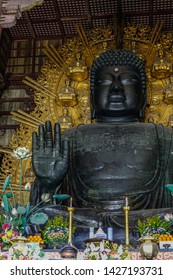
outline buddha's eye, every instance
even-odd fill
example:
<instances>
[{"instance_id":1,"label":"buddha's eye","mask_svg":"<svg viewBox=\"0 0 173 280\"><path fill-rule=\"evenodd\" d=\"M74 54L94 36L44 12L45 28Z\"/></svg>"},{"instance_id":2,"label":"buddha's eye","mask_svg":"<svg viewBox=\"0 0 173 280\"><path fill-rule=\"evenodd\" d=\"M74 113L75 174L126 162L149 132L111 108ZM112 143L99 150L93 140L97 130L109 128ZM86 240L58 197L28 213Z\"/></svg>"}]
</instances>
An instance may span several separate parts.
<instances>
[{"instance_id":1,"label":"buddha's eye","mask_svg":"<svg viewBox=\"0 0 173 280\"><path fill-rule=\"evenodd\" d=\"M97 83L97 85L110 85L112 82L112 80L98 80Z\"/></svg>"},{"instance_id":2,"label":"buddha's eye","mask_svg":"<svg viewBox=\"0 0 173 280\"><path fill-rule=\"evenodd\" d=\"M137 83L138 80L135 78L123 78L125 79L121 79L122 84L126 85L131 84Z\"/></svg>"}]
</instances>

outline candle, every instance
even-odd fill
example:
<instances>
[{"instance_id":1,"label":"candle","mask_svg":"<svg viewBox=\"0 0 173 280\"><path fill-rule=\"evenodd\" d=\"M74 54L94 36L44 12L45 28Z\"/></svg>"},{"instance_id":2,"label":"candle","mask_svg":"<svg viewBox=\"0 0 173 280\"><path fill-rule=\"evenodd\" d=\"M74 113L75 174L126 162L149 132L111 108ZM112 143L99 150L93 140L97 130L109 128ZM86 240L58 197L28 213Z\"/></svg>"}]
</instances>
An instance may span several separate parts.
<instances>
[{"instance_id":1,"label":"candle","mask_svg":"<svg viewBox=\"0 0 173 280\"><path fill-rule=\"evenodd\" d=\"M126 195L125 200L125 206L128 206L128 197Z\"/></svg>"},{"instance_id":2,"label":"candle","mask_svg":"<svg viewBox=\"0 0 173 280\"><path fill-rule=\"evenodd\" d=\"M113 228L112 227L108 227L107 232L107 239L113 241Z\"/></svg>"},{"instance_id":3,"label":"candle","mask_svg":"<svg viewBox=\"0 0 173 280\"><path fill-rule=\"evenodd\" d=\"M70 197L70 207L72 207L72 197Z\"/></svg>"}]
</instances>

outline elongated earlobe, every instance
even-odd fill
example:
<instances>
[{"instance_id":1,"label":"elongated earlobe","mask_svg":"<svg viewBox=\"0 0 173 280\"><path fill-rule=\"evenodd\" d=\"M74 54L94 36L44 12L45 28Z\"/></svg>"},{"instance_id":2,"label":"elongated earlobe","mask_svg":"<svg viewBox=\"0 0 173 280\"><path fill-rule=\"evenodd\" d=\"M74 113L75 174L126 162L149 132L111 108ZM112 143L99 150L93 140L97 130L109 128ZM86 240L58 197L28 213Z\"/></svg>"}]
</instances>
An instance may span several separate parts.
<instances>
[{"instance_id":1,"label":"elongated earlobe","mask_svg":"<svg viewBox=\"0 0 173 280\"><path fill-rule=\"evenodd\" d=\"M92 109L91 112L91 119L95 119L96 118L95 109Z\"/></svg>"},{"instance_id":2,"label":"elongated earlobe","mask_svg":"<svg viewBox=\"0 0 173 280\"><path fill-rule=\"evenodd\" d=\"M139 113L140 120L141 119L145 118L144 117L144 110L142 108Z\"/></svg>"}]
</instances>

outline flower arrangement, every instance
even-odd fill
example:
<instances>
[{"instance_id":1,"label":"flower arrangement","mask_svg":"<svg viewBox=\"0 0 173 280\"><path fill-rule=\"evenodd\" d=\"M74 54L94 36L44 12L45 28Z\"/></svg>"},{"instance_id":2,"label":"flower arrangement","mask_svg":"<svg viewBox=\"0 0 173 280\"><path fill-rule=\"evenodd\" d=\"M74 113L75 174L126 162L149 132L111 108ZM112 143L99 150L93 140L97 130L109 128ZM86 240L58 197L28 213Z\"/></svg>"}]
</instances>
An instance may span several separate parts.
<instances>
[{"instance_id":1,"label":"flower arrangement","mask_svg":"<svg viewBox=\"0 0 173 280\"><path fill-rule=\"evenodd\" d=\"M11 225L12 224L4 223L1 228L2 230L0 234L1 247L2 246L7 248L9 247L13 244L12 240L18 236L19 236L19 234L18 229L13 228Z\"/></svg>"},{"instance_id":2,"label":"flower arrangement","mask_svg":"<svg viewBox=\"0 0 173 280\"><path fill-rule=\"evenodd\" d=\"M138 220L137 225L137 229L142 237L143 236L149 235L152 236L157 240L160 235L163 234L168 234L171 232L171 228L172 222L169 220L163 219L158 216L158 214L156 215L154 215L143 220L139 219Z\"/></svg>"},{"instance_id":3,"label":"flower arrangement","mask_svg":"<svg viewBox=\"0 0 173 280\"><path fill-rule=\"evenodd\" d=\"M131 254L128 250L123 247L123 245L119 245L116 243L108 240L104 240L102 241L101 241L99 246L91 242L86 244L86 250L85 248L84 252L78 252L78 254L77 259L90 260L124 260L131 259Z\"/></svg>"},{"instance_id":4,"label":"flower arrangement","mask_svg":"<svg viewBox=\"0 0 173 280\"><path fill-rule=\"evenodd\" d=\"M67 242L69 233L68 222L68 220L64 219L62 215L61 215L54 217L54 218L47 221L44 228L42 232L43 238L44 243L50 246L56 247L55 246L58 244L63 244ZM73 226L72 232L74 233L75 228Z\"/></svg>"}]
</instances>

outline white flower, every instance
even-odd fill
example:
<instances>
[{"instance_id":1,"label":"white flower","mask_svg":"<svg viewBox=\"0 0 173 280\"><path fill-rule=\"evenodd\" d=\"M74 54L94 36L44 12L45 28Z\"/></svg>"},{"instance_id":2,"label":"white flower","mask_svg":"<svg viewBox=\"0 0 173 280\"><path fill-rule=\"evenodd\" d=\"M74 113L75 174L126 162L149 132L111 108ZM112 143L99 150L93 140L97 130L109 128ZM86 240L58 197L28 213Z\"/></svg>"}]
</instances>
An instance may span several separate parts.
<instances>
[{"instance_id":1,"label":"white flower","mask_svg":"<svg viewBox=\"0 0 173 280\"><path fill-rule=\"evenodd\" d=\"M26 246L25 245L23 249L22 247L22 252L23 256L26 256L24 257L28 256L28 247Z\"/></svg>"},{"instance_id":2,"label":"white flower","mask_svg":"<svg viewBox=\"0 0 173 280\"><path fill-rule=\"evenodd\" d=\"M14 216L17 216L18 214L17 210L15 209L17 208L13 208L11 212Z\"/></svg>"},{"instance_id":3,"label":"white flower","mask_svg":"<svg viewBox=\"0 0 173 280\"><path fill-rule=\"evenodd\" d=\"M13 248L11 246L8 251L8 260L14 259L12 258L13 256Z\"/></svg>"},{"instance_id":4,"label":"white flower","mask_svg":"<svg viewBox=\"0 0 173 280\"><path fill-rule=\"evenodd\" d=\"M30 191L31 189L31 183L29 182L27 182L24 187L26 191Z\"/></svg>"},{"instance_id":5,"label":"white flower","mask_svg":"<svg viewBox=\"0 0 173 280\"><path fill-rule=\"evenodd\" d=\"M90 249L92 253L96 251L96 247L93 242L92 244L91 242L90 247Z\"/></svg>"},{"instance_id":6,"label":"white flower","mask_svg":"<svg viewBox=\"0 0 173 280\"><path fill-rule=\"evenodd\" d=\"M103 253L100 253L101 259L103 260L107 260L107 255Z\"/></svg>"},{"instance_id":7,"label":"white flower","mask_svg":"<svg viewBox=\"0 0 173 280\"><path fill-rule=\"evenodd\" d=\"M104 249L104 241L100 242L100 251L103 251Z\"/></svg>"},{"instance_id":8,"label":"white flower","mask_svg":"<svg viewBox=\"0 0 173 280\"><path fill-rule=\"evenodd\" d=\"M119 255L122 255L123 253L123 247L124 246L120 245L117 251L118 256Z\"/></svg>"},{"instance_id":9,"label":"white flower","mask_svg":"<svg viewBox=\"0 0 173 280\"><path fill-rule=\"evenodd\" d=\"M50 201L51 198L49 193L43 193L41 196L41 200L44 202L46 202Z\"/></svg>"},{"instance_id":10,"label":"white flower","mask_svg":"<svg viewBox=\"0 0 173 280\"><path fill-rule=\"evenodd\" d=\"M38 259L39 257L40 250L39 246L39 242L36 248L33 253L33 259Z\"/></svg>"},{"instance_id":11,"label":"white flower","mask_svg":"<svg viewBox=\"0 0 173 280\"><path fill-rule=\"evenodd\" d=\"M13 150L12 156L18 159L22 159L25 160L29 158L30 157L31 157L30 151L24 147L19 147L15 150Z\"/></svg>"},{"instance_id":12,"label":"white flower","mask_svg":"<svg viewBox=\"0 0 173 280\"><path fill-rule=\"evenodd\" d=\"M78 252L77 255L77 260L85 260L85 253L83 252Z\"/></svg>"},{"instance_id":13,"label":"white flower","mask_svg":"<svg viewBox=\"0 0 173 280\"><path fill-rule=\"evenodd\" d=\"M4 203L5 202L1 201L1 207L4 208Z\"/></svg>"}]
</instances>

